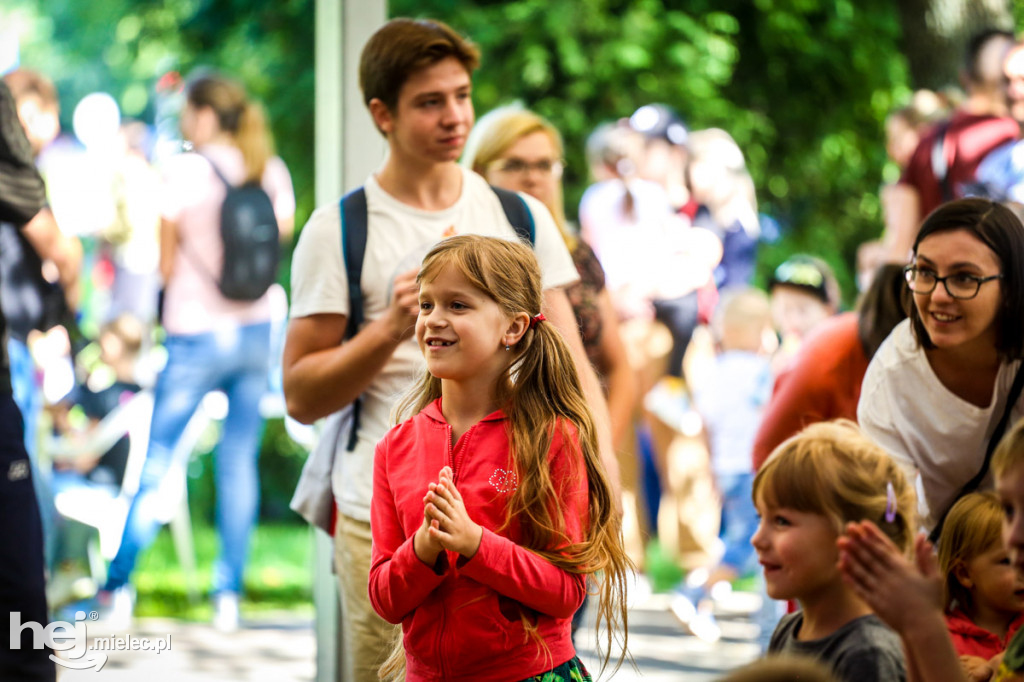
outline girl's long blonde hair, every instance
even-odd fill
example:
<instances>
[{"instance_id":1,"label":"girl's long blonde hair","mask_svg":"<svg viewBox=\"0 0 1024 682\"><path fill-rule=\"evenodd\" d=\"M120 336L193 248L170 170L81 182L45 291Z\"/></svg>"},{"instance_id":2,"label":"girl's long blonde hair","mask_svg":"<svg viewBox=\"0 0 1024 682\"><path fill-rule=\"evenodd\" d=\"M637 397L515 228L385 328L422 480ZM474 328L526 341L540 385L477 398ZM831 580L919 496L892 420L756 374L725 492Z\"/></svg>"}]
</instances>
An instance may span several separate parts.
<instances>
[{"instance_id":1,"label":"girl's long blonde hair","mask_svg":"<svg viewBox=\"0 0 1024 682\"><path fill-rule=\"evenodd\" d=\"M631 566L621 543L621 531L611 488L598 451L595 426L578 379L575 363L561 334L549 322L540 322L527 332L513 348L510 367L498 380L497 397L506 415L510 439L510 462L518 473L519 484L509 503L506 525L514 520L521 527L522 545L564 570L594 577L598 585L597 624L603 632L604 666L620 631L622 652L615 669L625 657L627 616L625 598L626 575ZM540 313L543 298L540 269L532 250L520 242L468 234L444 240L427 253L418 280L430 280L445 268L454 268L510 316L524 312L532 317ZM587 527L582 541L572 543L567 536L560 491L552 479L548 457L555 429L566 431L566 424L574 427L588 482ZM417 412L441 396L441 381L427 372L398 406L398 414L406 416ZM535 635L524 615L527 631Z\"/></svg>"},{"instance_id":2,"label":"girl's long blonde hair","mask_svg":"<svg viewBox=\"0 0 1024 682\"><path fill-rule=\"evenodd\" d=\"M822 515L831 520L838 534L844 534L846 523L865 520L873 521L904 554L910 552L917 526L916 500L913 488L900 468L883 449L864 435L856 424L847 419L813 424L777 447L756 475L753 487L753 500L761 499L766 505Z\"/></svg>"},{"instance_id":3,"label":"girl's long blonde hair","mask_svg":"<svg viewBox=\"0 0 1024 682\"><path fill-rule=\"evenodd\" d=\"M190 80L186 89L188 102L195 108L210 107L216 115L220 129L230 134L243 157L246 169L246 182L260 183L268 160L273 156L273 140L267 125L265 113L259 104L249 100L241 83L216 74L205 74Z\"/></svg>"},{"instance_id":4,"label":"girl's long blonde hair","mask_svg":"<svg viewBox=\"0 0 1024 682\"><path fill-rule=\"evenodd\" d=\"M946 611L951 612L958 608L968 612L973 606L970 590L961 584L956 574L958 568L976 557L1002 545L1001 531L1004 512L998 496L992 492L975 492L964 496L951 507L944 522L937 549L940 569L944 577L943 590L943 604Z\"/></svg>"}]
</instances>

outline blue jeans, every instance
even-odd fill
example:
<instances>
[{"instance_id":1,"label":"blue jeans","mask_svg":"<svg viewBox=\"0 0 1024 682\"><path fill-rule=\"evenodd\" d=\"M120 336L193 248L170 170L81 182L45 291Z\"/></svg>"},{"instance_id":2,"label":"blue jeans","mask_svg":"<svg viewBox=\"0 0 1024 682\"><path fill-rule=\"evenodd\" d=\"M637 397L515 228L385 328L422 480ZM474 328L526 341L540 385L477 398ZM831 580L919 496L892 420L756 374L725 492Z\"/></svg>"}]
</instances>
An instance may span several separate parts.
<instances>
[{"instance_id":1,"label":"blue jeans","mask_svg":"<svg viewBox=\"0 0 1024 682\"><path fill-rule=\"evenodd\" d=\"M725 548L722 563L736 570L739 575L756 573L758 569L755 552L751 544L751 539L758 526L758 515L752 499L753 473L718 475L717 482L722 498L722 519L720 536Z\"/></svg>"},{"instance_id":2,"label":"blue jeans","mask_svg":"<svg viewBox=\"0 0 1024 682\"><path fill-rule=\"evenodd\" d=\"M149 446L137 493L130 508L121 545L110 567L106 590L115 589L127 584L139 552L151 543L161 524L153 509L159 486L174 463L172 459L177 440L205 394L214 390L222 390L228 398L228 411L217 448L215 465L216 503L216 522L220 543L220 552L214 567L213 590L240 593L249 538L257 514L259 490L257 460L262 427L259 403L266 390L270 345L270 323L261 323L226 331L184 336L169 336L165 344L168 355L167 365L157 379Z\"/></svg>"}]
</instances>

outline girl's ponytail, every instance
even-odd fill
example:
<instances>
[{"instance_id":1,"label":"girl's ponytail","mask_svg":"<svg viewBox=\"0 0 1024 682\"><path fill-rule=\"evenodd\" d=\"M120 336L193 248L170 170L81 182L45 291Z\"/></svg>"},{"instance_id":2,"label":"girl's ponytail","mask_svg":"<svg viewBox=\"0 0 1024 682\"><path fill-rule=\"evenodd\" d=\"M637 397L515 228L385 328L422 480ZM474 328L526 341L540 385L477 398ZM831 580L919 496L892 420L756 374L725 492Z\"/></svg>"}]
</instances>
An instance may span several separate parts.
<instances>
[{"instance_id":1,"label":"girl's ponytail","mask_svg":"<svg viewBox=\"0 0 1024 682\"><path fill-rule=\"evenodd\" d=\"M507 414L510 424L513 457L520 473L520 483L509 504L509 520L516 519L524 531L524 545L564 570L595 576L599 598L597 610L598 631L604 633L604 641L598 647L604 651L603 666L608 663L617 632L625 633L626 616L625 585L631 564L622 547L620 520L615 509L612 489L600 457L594 423L579 382L575 361L561 333L549 322L541 320L517 344L517 357L512 366ZM562 492L556 489L551 479L547 459L555 427L564 428L568 423L574 427L588 483L588 504L586 533L581 542L569 544L559 504ZM623 639L620 644L624 656L627 641Z\"/></svg>"},{"instance_id":2,"label":"girl's ponytail","mask_svg":"<svg viewBox=\"0 0 1024 682\"><path fill-rule=\"evenodd\" d=\"M236 81L217 74L207 73L191 79L187 87L187 99L195 107L210 107L215 113L220 129L229 134L242 154L246 170L246 182L260 182L268 161L273 154L273 142L267 126L265 113L260 105L249 100L243 86Z\"/></svg>"},{"instance_id":3,"label":"girl's ponytail","mask_svg":"<svg viewBox=\"0 0 1024 682\"><path fill-rule=\"evenodd\" d=\"M246 182L260 183L267 163L273 154L273 144L271 135L267 126L265 113L262 106L255 102L247 100L244 104L239 119L238 128L234 135L236 144L242 153L247 173Z\"/></svg>"}]
</instances>

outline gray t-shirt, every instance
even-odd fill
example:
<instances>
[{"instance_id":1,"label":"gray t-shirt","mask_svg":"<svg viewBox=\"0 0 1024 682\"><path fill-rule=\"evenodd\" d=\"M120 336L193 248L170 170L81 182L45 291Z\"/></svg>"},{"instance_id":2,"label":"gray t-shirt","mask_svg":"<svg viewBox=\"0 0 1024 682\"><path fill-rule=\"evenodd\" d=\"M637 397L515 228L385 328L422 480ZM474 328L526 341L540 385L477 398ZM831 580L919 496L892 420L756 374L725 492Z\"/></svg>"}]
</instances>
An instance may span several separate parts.
<instances>
[{"instance_id":1,"label":"gray t-shirt","mask_svg":"<svg viewBox=\"0 0 1024 682\"><path fill-rule=\"evenodd\" d=\"M831 666L833 672L842 682L906 682L906 674L904 654L899 636L873 614L854 619L826 637L809 641L798 641L797 636L803 623L803 613L797 612L783 617L773 633L768 650L769 654L792 654L813 657Z\"/></svg>"}]
</instances>

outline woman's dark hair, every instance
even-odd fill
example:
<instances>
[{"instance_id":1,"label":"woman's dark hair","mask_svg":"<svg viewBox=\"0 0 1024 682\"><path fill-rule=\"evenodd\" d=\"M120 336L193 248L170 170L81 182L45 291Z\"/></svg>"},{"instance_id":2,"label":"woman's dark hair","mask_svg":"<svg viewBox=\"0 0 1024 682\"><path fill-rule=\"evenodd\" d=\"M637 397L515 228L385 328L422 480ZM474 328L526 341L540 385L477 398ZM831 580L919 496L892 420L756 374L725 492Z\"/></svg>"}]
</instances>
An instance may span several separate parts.
<instances>
[{"instance_id":1,"label":"woman's dark hair","mask_svg":"<svg viewBox=\"0 0 1024 682\"><path fill-rule=\"evenodd\" d=\"M905 286L903 265L890 263L879 266L876 270L870 284L857 305L858 321L858 336L866 356L870 360L893 328L907 316L902 303L902 293Z\"/></svg>"},{"instance_id":2,"label":"woman's dark hair","mask_svg":"<svg viewBox=\"0 0 1024 682\"><path fill-rule=\"evenodd\" d=\"M1002 304L996 321L998 326L996 348L1005 358L1024 358L1024 226L1013 210L999 203L984 198L968 198L949 202L938 207L925 219L917 235L913 248L915 256L922 241L933 234L958 230L966 230L991 249L1001 262L1002 279L998 280L1002 297ZM935 348L920 318L911 291L904 287L904 306L911 321L912 330L919 344L928 349Z\"/></svg>"}]
</instances>

